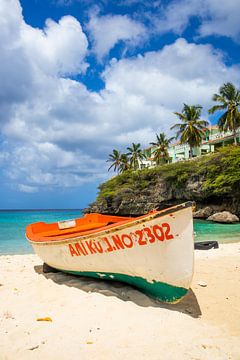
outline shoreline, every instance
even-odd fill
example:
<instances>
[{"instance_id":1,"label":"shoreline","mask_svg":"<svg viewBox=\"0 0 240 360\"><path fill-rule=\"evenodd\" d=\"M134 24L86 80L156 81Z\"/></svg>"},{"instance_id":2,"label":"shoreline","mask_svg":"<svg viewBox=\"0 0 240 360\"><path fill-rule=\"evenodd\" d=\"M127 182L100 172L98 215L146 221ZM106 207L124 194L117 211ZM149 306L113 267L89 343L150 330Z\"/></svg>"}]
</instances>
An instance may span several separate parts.
<instances>
[{"instance_id":1,"label":"shoreline","mask_svg":"<svg viewBox=\"0 0 240 360\"><path fill-rule=\"evenodd\" d=\"M67 359L99 360L103 359L116 360L125 358L127 360L157 360L164 354L164 360L174 360L180 358L184 360L204 360L208 359L221 360L240 360L240 318L239 303L240 291L240 243L219 244L219 249L203 250L195 250L195 271L190 291L180 303L173 305L157 302L132 287L120 283L99 281L93 279L76 277L62 273L42 274L42 261L35 254L21 255L0 255L0 261L0 340L0 360L29 359ZM49 318L53 321L37 321L38 318Z\"/></svg>"},{"instance_id":2,"label":"shoreline","mask_svg":"<svg viewBox=\"0 0 240 360\"><path fill-rule=\"evenodd\" d=\"M64 210L63 216L59 216L54 213L42 212L43 214L38 216L34 219L24 216L19 219L19 216L15 217L9 222L9 217L2 219L2 232L0 236L0 256L5 255L14 255L23 254L25 255L33 253L31 246L25 237L25 226L33 222L42 221L50 223L63 220L69 218L76 218L79 214L70 214ZM240 224L226 224L212 223L205 220L200 220L196 219L194 222L195 242L202 241L218 241L219 244L224 243L231 243L240 242Z\"/></svg>"},{"instance_id":3,"label":"shoreline","mask_svg":"<svg viewBox=\"0 0 240 360\"><path fill-rule=\"evenodd\" d=\"M240 239L236 239L232 240L230 239L223 242L217 240L212 238L207 238L205 239L200 239L202 240L195 239L194 243L199 242L217 241L219 245L219 246L226 245L236 244L240 244ZM0 252L0 258L4 256L22 256L35 255L34 250L31 251L33 252L25 252L25 250L22 251L24 252L12 253L6 253ZM30 247L32 246L30 245L29 245ZM197 249L193 250L196 251L196 250ZM27 240L26 241L27 243Z\"/></svg>"}]
</instances>

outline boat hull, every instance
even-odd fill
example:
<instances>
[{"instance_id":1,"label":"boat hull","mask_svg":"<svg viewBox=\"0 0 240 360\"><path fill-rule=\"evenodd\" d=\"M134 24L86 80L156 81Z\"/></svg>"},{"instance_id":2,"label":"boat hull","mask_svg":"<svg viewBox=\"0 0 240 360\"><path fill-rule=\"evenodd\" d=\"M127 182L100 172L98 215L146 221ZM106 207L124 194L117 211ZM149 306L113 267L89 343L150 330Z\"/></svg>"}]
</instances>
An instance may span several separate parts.
<instances>
[{"instance_id":1,"label":"boat hull","mask_svg":"<svg viewBox=\"0 0 240 360\"><path fill-rule=\"evenodd\" d=\"M107 280L121 281L135 286L147 294L164 302L177 302L186 294L190 286L193 274L194 251L192 209L191 204L187 203L163 211L150 214L144 217L138 218L129 223L114 226L89 235L56 241L45 241L37 242L31 241L33 248L43 261L52 267L69 273Z\"/></svg>"}]
</instances>

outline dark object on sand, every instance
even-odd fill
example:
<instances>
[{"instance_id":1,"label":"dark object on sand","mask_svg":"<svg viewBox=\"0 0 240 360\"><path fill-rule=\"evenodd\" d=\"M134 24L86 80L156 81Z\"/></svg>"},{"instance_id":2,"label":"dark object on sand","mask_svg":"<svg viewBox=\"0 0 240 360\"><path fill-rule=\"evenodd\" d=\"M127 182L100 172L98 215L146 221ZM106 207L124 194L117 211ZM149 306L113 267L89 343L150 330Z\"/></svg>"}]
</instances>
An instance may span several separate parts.
<instances>
[{"instance_id":1,"label":"dark object on sand","mask_svg":"<svg viewBox=\"0 0 240 360\"><path fill-rule=\"evenodd\" d=\"M213 248L219 248L219 246L217 241L204 241L200 242L195 242L194 245L194 249L201 250L207 250Z\"/></svg>"},{"instance_id":2,"label":"dark object on sand","mask_svg":"<svg viewBox=\"0 0 240 360\"><path fill-rule=\"evenodd\" d=\"M60 271L52 267L45 263L43 263L43 273L55 273Z\"/></svg>"}]
</instances>

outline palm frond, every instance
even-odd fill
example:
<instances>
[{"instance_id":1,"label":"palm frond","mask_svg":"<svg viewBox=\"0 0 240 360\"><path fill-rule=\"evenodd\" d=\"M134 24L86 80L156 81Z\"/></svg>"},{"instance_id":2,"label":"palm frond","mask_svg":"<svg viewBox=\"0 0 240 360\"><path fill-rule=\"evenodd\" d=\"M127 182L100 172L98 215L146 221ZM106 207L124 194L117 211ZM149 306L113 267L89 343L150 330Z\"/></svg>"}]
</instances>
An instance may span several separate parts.
<instances>
[{"instance_id":1,"label":"palm frond","mask_svg":"<svg viewBox=\"0 0 240 360\"><path fill-rule=\"evenodd\" d=\"M227 105L215 105L211 107L208 111L209 114L212 114L217 111L226 109L227 107Z\"/></svg>"}]
</instances>

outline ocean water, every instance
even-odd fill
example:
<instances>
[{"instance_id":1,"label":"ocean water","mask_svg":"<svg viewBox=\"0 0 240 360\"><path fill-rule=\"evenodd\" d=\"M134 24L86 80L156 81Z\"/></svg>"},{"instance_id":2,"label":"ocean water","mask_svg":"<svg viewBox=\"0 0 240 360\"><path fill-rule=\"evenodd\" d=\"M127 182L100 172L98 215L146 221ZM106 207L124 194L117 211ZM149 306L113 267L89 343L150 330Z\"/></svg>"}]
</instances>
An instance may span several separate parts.
<instances>
[{"instance_id":1,"label":"ocean water","mask_svg":"<svg viewBox=\"0 0 240 360\"><path fill-rule=\"evenodd\" d=\"M27 225L36 222L43 221L49 223L69 219L77 218L82 216L82 210L62 210L18 211L14 211L0 211L0 254L22 254L33 253L32 247L25 238L25 229ZM221 224L213 223L201 220L194 220L194 233L195 241L216 240L220 243L233 242L240 241L240 224Z\"/></svg>"},{"instance_id":2,"label":"ocean water","mask_svg":"<svg viewBox=\"0 0 240 360\"><path fill-rule=\"evenodd\" d=\"M218 241L219 243L240 242L240 223L232 224L224 224L216 223L204 220L199 220L195 219L194 222L194 237L195 241L199 241L214 240Z\"/></svg>"},{"instance_id":3,"label":"ocean water","mask_svg":"<svg viewBox=\"0 0 240 360\"><path fill-rule=\"evenodd\" d=\"M39 210L29 211L31 210L24 211L12 210L10 211L0 211L0 254L22 254L33 253L33 249L25 237L25 229L27 225L33 223L42 221L48 223L69 219L77 218L82 216L82 210Z\"/></svg>"}]
</instances>

